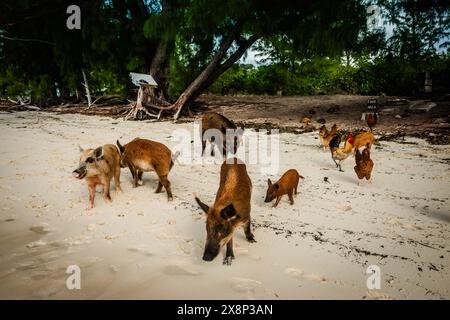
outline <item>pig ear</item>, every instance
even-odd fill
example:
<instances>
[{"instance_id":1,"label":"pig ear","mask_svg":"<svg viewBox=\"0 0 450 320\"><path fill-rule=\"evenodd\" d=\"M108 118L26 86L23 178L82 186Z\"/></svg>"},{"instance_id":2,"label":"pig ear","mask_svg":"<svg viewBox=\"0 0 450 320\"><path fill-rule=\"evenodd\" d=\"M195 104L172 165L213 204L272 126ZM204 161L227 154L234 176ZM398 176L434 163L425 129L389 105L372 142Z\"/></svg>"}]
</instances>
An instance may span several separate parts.
<instances>
[{"instance_id":1,"label":"pig ear","mask_svg":"<svg viewBox=\"0 0 450 320\"><path fill-rule=\"evenodd\" d=\"M271 186L272 184L271 179L270 181L270 177L267 181L268 182L268 186Z\"/></svg>"},{"instance_id":2,"label":"pig ear","mask_svg":"<svg viewBox=\"0 0 450 320\"><path fill-rule=\"evenodd\" d=\"M99 160L103 159L103 147L99 147L94 150L94 155L97 160Z\"/></svg>"},{"instance_id":3,"label":"pig ear","mask_svg":"<svg viewBox=\"0 0 450 320\"><path fill-rule=\"evenodd\" d=\"M118 139L116 142L116 143L119 149L120 153L123 153L124 149L124 148L120 143Z\"/></svg>"},{"instance_id":4,"label":"pig ear","mask_svg":"<svg viewBox=\"0 0 450 320\"><path fill-rule=\"evenodd\" d=\"M78 144L79 152L83 152L85 150L79 145Z\"/></svg>"},{"instance_id":5,"label":"pig ear","mask_svg":"<svg viewBox=\"0 0 450 320\"><path fill-rule=\"evenodd\" d=\"M195 197L195 199L198 204L205 213L208 213L209 209L209 206L208 206L201 201L198 197Z\"/></svg>"},{"instance_id":6,"label":"pig ear","mask_svg":"<svg viewBox=\"0 0 450 320\"><path fill-rule=\"evenodd\" d=\"M276 191L277 190L279 189L279 185L280 184L276 183L273 185Z\"/></svg>"},{"instance_id":7,"label":"pig ear","mask_svg":"<svg viewBox=\"0 0 450 320\"><path fill-rule=\"evenodd\" d=\"M233 205L231 204L226 207L222 209L220 213L222 218L226 220L232 219L233 218L237 216L237 213Z\"/></svg>"}]
</instances>

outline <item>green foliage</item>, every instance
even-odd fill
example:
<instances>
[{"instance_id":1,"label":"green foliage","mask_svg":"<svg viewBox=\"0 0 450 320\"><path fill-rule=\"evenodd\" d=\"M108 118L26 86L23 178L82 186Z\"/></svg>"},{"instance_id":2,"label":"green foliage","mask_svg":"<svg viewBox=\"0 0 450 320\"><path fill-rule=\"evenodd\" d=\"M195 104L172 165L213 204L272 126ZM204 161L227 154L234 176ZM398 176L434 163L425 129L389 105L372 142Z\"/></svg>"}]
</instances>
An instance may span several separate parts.
<instances>
[{"instance_id":1,"label":"green foliage","mask_svg":"<svg viewBox=\"0 0 450 320\"><path fill-rule=\"evenodd\" d=\"M30 88L25 79L16 71L14 67L10 66L5 69L0 77L0 96L6 97L15 98L19 96L26 96L30 94Z\"/></svg>"},{"instance_id":2,"label":"green foliage","mask_svg":"<svg viewBox=\"0 0 450 320\"><path fill-rule=\"evenodd\" d=\"M1 25L0 30L0 96L13 98L18 95L29 95L37 103L75 96L76 91L83 91L81 70L85 69L92 94L125 94L132 85L129 80L128 71L148 72L155 46L155 42L144 37L143 26L150 13L151 6L139 6L140 1L111 1L95 0L81 2L82 22L81 30L70 30L66 28L66 8L73 3L69 0L43 0L37 4L33 1L4 0L0 12Z\"/></svg>"},{"instance_id":3,"label":"green foliage","mask_svg":"<svg viewBox=\"0 0 450 320\"><path fill-rule=\"evenodd\" d=\"M290 68L279 64L264 65L257 67L245 65L235 65L227 71L209 88L208 92L216 94L260 94L275 95L279 90L284 95L346 94L377 95L383 93L390 95L410 95L419 93L424 83L425 71L429 71L433 80L433 90L437 93L446 93L450 87L450 55L435 55L428 64L434 67L424 69L396 58L379 58L372 61L360 59L355 66L346 66L339 61L326 58L318 58L307 60Z\"/></svg>"},{"instance_id":4,"label":"green foliage","mask_svg":"<svg viewBox=\"0 0 450 320\"><path fill-rule=\"evenodd\" d=\"M390 23L394 25L393 35L387 40L387 49L389 54L401 57L409 61L415 62L419 62L423 56L431 55L436 51L436 47L443 39L447 40L442 47L448 47L448 39L450 35L450 7L448 1L436 0L378 0L385 17Z\"/></svg>"},{"instance_id":5,"label":"green foliage","mask_svg":"<svg viewBox=\"0 0 450 320\"><path fill-rule=\"evenodd\" d=\"M442 52L450 43L450 9L443 0L378 0L385 19L394 27L392 37L388 38L382 29L366 30L366 0L335 1L331 0L309 1L280 0L268 2L256 0L136 0L132 1L110 0L81 1L82 31L65 29L67 6L73 3L69 0L41 0L38 6L34 0L3 0L0 13L0 97L28 96L41 105L59 98L73 97L77 91L83 91L81 69L85 70L93 95L117 94L126 96L132 86L128 76L129 71L148 72L158 47L164 40L167 45L165 54L168 62L169 95L174 98L181 94L205 68L219 50L221 43L237 25L237 34L230 48L219 63L226 61L240 45L254 35L258 40L253 48L266 57L263 65L257 66L235 64L223 73L207 90L219 94L276 94L280 91L285 95L332 94L336 93L409 95L419 93L423 85L425 72L431 72L434 92L449 92L450 56Z\"/></svg>"},{"instance_id":6,"label":"green foliage","mask_svg":"<svg viewBox=\"0 0 450 320\"><path fill-rule=\"evenodd\" d=\"M92 94L97 95L114 95L125 96L127 87L123 82L118 80L120 79L111 71L100 68L97 68L92 70L89 74L89 83Z\"/></svg>"}]
</instances>

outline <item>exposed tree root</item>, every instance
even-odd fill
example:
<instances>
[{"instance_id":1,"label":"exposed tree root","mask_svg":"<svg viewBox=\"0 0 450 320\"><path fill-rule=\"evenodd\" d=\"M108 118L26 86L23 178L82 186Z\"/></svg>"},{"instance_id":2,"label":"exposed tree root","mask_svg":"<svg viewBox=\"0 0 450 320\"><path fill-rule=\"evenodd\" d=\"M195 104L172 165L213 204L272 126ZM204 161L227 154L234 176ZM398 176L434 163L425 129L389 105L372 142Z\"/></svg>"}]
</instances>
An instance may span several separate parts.
<instances>
[{"instance_id":1,"label":"exposed tree root","mask_svg":"<svg viewBox=\"0 0 450 320\"><path fill-rule=\"evenodd\" d=\"M148 118L156 118L158 121L160 118L162 113L161 109L158 114L155 114L150 112L143 106L138 106L136 105L131 107L131 110L128 111L124 118L125 121L130 119L135 120L144 120Z\"/></svg>"},{"instance_id":2,"label":"exposed tree root","mask_svg":"<svg viewBox=\"0 0 450 320\"><path fill-rule=\"evenodd\" d=\"M152 95L148 95L145 91L143 87L140 87L139 89L136 103L132 106L130 111L125 115L124 119L127 120L133 119L134 120L144 120L148 118L155 118L158 120L160 119L163 111L166 110L170 110L174 107L170 103L162 99L156 97ZM148 110L144 105L144 101L150 102L149 107L160 111L157 113L153 113Z\"/></svg>"}]
</instances>

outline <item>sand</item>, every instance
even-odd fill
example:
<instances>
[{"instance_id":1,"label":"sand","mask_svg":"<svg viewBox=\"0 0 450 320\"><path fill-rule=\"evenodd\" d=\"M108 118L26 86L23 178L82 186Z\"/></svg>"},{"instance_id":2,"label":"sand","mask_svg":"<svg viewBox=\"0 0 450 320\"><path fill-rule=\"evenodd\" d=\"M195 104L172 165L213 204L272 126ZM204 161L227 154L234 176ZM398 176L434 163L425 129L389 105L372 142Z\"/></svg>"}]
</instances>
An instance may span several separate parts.
<instances>
[{"instance_id":1,"label":"sand","mask_svg":"<svg viewBox=\"0 0 450 320\"><path fill-rule=\"evenodd\" d=\"M176 124L165 122L126 122L105 117L51 114L38 112L0 113L0 131L2 143L0 156L0 299L412 299L450 299L450 191L450 146L434 146L415 138L407 138L403 143L382 142L371 151L374 163L373 182L358 186L352 157L343 162L343 172L337 171L328 151L320 149L317 132L298 135L283 133L280 138L280 167L277 174L265 175L257 165L248 165L248 171L253 183L252 214L256 243L247 243L242 230L237 230L234 237L235 259L230 267L222 265L223 252L212 263L201 260L206 235L205 219L193 198L194 191L208 204L212 204L219 181L219 164L176 164L169 176L175 201L169 203L165 193L155 194L157 181L154 173L144 173L144 185L133 189L129 170L122 169L122 193L117 193L112 186L112 203L105 202L100 192L96 194L95 208L88 210L88 191L84 181L75 180L71 175L78 162L78 146L93 147L119 140L126 142L137 136L162 142L173 148L177 142L171 140L175 129L194 130L191 123ZM267 178L276 179L288 168L296 168L305 178L301 183L293 206L284 197L277 209L264 202ZM75 264L81 269L81 290L68 290L66 268ZM380 268L381 289L368 289L366 269L372 264Z\"/></svg>"}]
</instances>

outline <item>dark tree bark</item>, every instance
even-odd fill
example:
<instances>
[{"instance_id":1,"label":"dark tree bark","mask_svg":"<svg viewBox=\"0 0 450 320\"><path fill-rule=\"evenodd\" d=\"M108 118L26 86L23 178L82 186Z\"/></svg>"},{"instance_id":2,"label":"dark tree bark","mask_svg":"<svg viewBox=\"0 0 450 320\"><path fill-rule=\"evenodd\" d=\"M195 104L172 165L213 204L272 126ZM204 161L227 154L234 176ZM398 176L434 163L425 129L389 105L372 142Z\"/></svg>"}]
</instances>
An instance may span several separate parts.
<instances>
[{"instance_id":1,"label":"dark tree bark","mask_svg":"<svg viewBox=\"0 0 450 320\"><path fill-rule=\"evenodd\" d=\"M174 39L170 39L164 36L159 42L152 60L149 72L154 78L158 85L159 94L158 98L165 100L169 99L168 90L169 86L170 58L170 53L174 46ZM161 4L163 12L170 15L172 8L171 0L162 0Z\"/></svg>"},{"instance_id":2,"label":"dark tree bark","mask_svg":"<svg viewBox=\"0 0 450 320\"><path fill-rule=\"evenodd\" d=\"M159 98L166 100L169 98L168 92L169 84L169 73L170 69L168 53L169 40L163 38L159 43L155 54L152 60L151 66L149 72L153 77L158 84L158 88L160 92Z\"/></svg>"}]
</instances>

